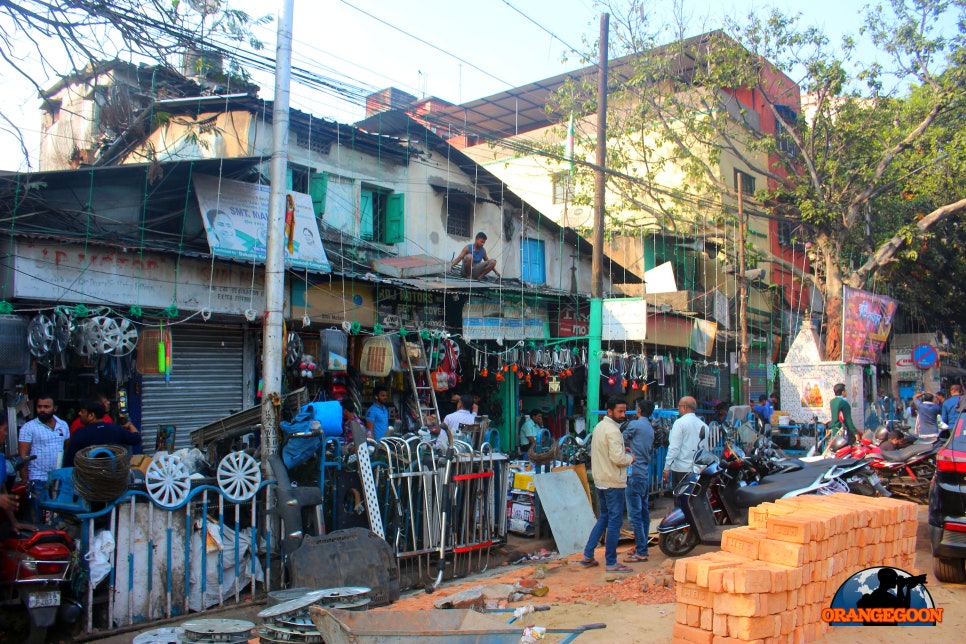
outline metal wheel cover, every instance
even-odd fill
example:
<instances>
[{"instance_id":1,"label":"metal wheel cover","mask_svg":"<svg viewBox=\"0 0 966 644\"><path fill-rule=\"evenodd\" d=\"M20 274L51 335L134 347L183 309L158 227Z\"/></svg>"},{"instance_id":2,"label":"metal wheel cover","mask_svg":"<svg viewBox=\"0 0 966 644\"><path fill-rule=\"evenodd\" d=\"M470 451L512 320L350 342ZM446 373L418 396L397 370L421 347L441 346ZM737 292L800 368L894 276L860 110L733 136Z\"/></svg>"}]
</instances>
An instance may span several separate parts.
<instances>
[{"instance_id":1,"label":"metal wheel cover","mask_svg":"<svg viewBox=\"0 0 966 644\"><path fill-rule=\"evenodd\" d=\"M31 355L38 358L42 357L49 353L53 346L54 342L54 324L46 314L40 313L35 316L30 322L28 326L28 343Z\"/></svg>"},{"instance_id":2,"label":"metal wheel cover","mask_svg":"<svg viewBox=\"0 0 966 644\"><path fill-rule=\"evenodd\" d=\"M122 356L127 355L134 351L137 345L138 335L137 329L133 322L125 318L121 318L116 321L118 329L118 335L116 345L113 353L116 356Z\"/></svg>"},{"instance_id":3,"label":"metal wheel cover","mask_svg":"<svg viewBox=\"0 0 966 644\"><path fill-rule=\"evenodd\" d=\"M287 338L285 355L286 361L286 367L294 367L299 361L303 353L304 347L301 337L296 333L289 333Z\"/></svg>"},{"instance_id":4,"label":"metal wheel cover","mask_svg":"<svg viewBox=\"0 0 966 644\"><path fill-rule=\"evenodd\" d=\"M252 456L244 452L231 452L221 459L217 469L217 483L226 498L235 503L241 503L246 502L255 496L262 481L261 472L258 464Z\"/></svg>"},{"instance_id":5,"label":"metal wheel cover","mask_svg":"<svg viewBox=\"0 0 966 644\"><path fill-rule=\"evenodd\" d=\"M152 500L159 506L165 508L174 508L179 506L186 500L191 487L188 469L179 457L171 454L155 458L148 467L145 476L145 480L148 493Z\"/></svg>"},{"instance_id":6,"label":"metal wheel cover","mask_svg":"<svg viewBox=\"0 0 966 644\"><path fill-rule=\"evenodd\" d=\"M86 327L88 331L88 342L91 348L91 353L95 355L104 355L113 353L120 343L121 335L120 328L117 322L113 319L106 316L96 316L89 321Z\"/></svg>"},{"instance_id":7,"label":"metal wheel cover","mask_svg":"<svg viewBox=\"0 0 966 644\"><path fill-rule=\"evenodd\" d=\"M88 357L92 355L93 345L88 342L91 332L88 330L89 320L84 320L76 325L72 333L72 337L71 342L77 354L84 357Z\"/></svg>"},{"instance_id":8,"label":"metal wheel cover","mask_svg":"<svg viewBox=\"0 0 966 644\"><path fill-rule=\"evenodd\" d=\"M67 349L70 345L75 326L70 317L58 311L54 316L56 351L61 352Z\"/></svg>"}]
</instances>

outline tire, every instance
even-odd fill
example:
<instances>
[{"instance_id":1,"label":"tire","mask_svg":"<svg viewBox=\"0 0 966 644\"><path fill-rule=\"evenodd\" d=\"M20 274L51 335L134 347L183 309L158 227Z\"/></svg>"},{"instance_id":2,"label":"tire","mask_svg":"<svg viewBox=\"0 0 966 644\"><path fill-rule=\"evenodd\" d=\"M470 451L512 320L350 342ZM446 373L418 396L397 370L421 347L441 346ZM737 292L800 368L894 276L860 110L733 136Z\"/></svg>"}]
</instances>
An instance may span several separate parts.
<instances>
[{"instance_id":1,"label":"tire","mask_svg":"<svg viewBox=\"0 0 966 644\"><path fill-rule=\"evenodd\" d=\"M698 544L698 539L695 531L688 529L682 529L660 534L658 544L662 553L669 557L680 557L685 555L692 551Z\"/></svg>"},{"instance_id":2,"label":"tire","mask_svg":"<svg viewBox=\"0 0 966 644\"><path fill-rule=\"evenodd\" d=\"M962 583L966 582L966 569L963 558L934 557L934 573L938 580L945 583Z\"/></svg>"}]
</instances>

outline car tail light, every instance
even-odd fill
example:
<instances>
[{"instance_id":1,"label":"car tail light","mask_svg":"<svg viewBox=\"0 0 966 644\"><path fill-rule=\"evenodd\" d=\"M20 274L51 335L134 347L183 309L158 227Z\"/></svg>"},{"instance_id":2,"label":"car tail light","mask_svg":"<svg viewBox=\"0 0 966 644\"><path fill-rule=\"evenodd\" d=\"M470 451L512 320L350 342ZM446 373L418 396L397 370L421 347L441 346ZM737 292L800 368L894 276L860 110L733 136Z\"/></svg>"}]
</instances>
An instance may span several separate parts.
<instances>
[{"instance_id":1,"label":"car tail light","mask_svg":"<svg viewBox=\"0 0 966 644\"><path fill-rule=\"evenodd\" d=\"M961 532L966 533L966 524L950 522L944 522L944 529L948 531Z\"/></svg>"},{"instance_id":2,"label":"car tail light","mask_svg":"<svg viewBox=\"0 0 966 644\"><path fill-rule=\"evenodd\" d=\"M966 474L966 452L944 448L939 451L936 458L936 465L938 470L942 472L964 474Z\"/></svg>"}]
</instances>

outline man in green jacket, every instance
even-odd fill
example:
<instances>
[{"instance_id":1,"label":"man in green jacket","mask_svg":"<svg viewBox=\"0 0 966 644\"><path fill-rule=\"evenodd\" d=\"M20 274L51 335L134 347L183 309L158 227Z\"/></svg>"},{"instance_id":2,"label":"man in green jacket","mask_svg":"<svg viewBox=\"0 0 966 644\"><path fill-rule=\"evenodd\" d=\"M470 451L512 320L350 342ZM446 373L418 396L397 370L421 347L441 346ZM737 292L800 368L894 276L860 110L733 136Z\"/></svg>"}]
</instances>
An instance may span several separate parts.
<instances>
[{"instance_id":1,"label":"man in green jacket","mask_svg":"<svg viewBox=\"0 0 966 644\"><path fill-rule=\"evenodd\" d=\"M850 442L854 442L857 438L859 433L855 426L851 416L851 405L845 397L845 392L846 388L845 384L839 383L834 385L833 390L835 396L830 402L830 407L831 419L827 428L831 431L833 436L843 425L848 431L848 437Z\"/></svg>"},{"instance_id":2,"label":"man in green jacket","mask_svg":"<svg viewBox=\"0 0 966 644\"><path fill-rule=\"evenodd\" d=\"M594 482L597 492L600 514L584 548L583 557L579 562L584 568L599 565L593 553L606 530L605 549L605 563L607 572L626 573L634 572L631 568L617 561L617 548L625 504L625 490L627 482L627 467L634 462L634 457L626 449L620 427L625 418L627 405L623 400L612 398L607 401L606 415L592 431L591 464Z\"/></svg>"}]
</instances>

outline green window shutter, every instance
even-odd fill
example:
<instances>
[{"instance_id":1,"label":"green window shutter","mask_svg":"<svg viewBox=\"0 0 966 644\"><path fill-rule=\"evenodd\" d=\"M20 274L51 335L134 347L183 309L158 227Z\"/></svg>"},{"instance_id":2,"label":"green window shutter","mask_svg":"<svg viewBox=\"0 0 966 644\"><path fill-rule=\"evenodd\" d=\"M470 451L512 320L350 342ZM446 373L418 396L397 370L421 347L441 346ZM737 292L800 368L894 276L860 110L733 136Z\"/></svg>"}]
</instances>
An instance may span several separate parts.
<instances>
[{"instance_id":1,"label":"green window shutter","mask_svg":"<svg viewBox=\"0 0 966 644\"><path fill-rule=\"evenodd\" d=\"M286 167L286 190L292 191L293 186L293 179L294 175L293 171L291 167Z\"/></svg>"},{"instance_id":2,"label":"green window shutter","mask_svg":"<svg viewBox=\"0 0 966 644\"><path fill-rule=\"evenodd\" d=\"M360 235L363 240L373 241L374 237L374 213L373 211L374 197L373 191L364 189L361 192L360 217Z\"/></svg>"},{"instance_id":3,"label":"green window shutter","mask_svg":"<svg viewBox=\"0 0 966 644\"><path fill-rule=\"evenodd\" d=\"M394 193L387 196L386 205L386 214L383 243L390 244L402 243L405 239L404 210L404 195L399 193Z\"/></svg>"},{"instance_id":4,"label":"green window shutter","mask_svg":"<svg viewBox=\"0 0 966 644\"><path fill-rule=\"evenodd\" d=\"M320 173L315 173L310 177L309 193L312 199L313 207L316 217L323 217L325 210L328 181L328 172L322 172Z\"/></svg>"}]
</instances>

